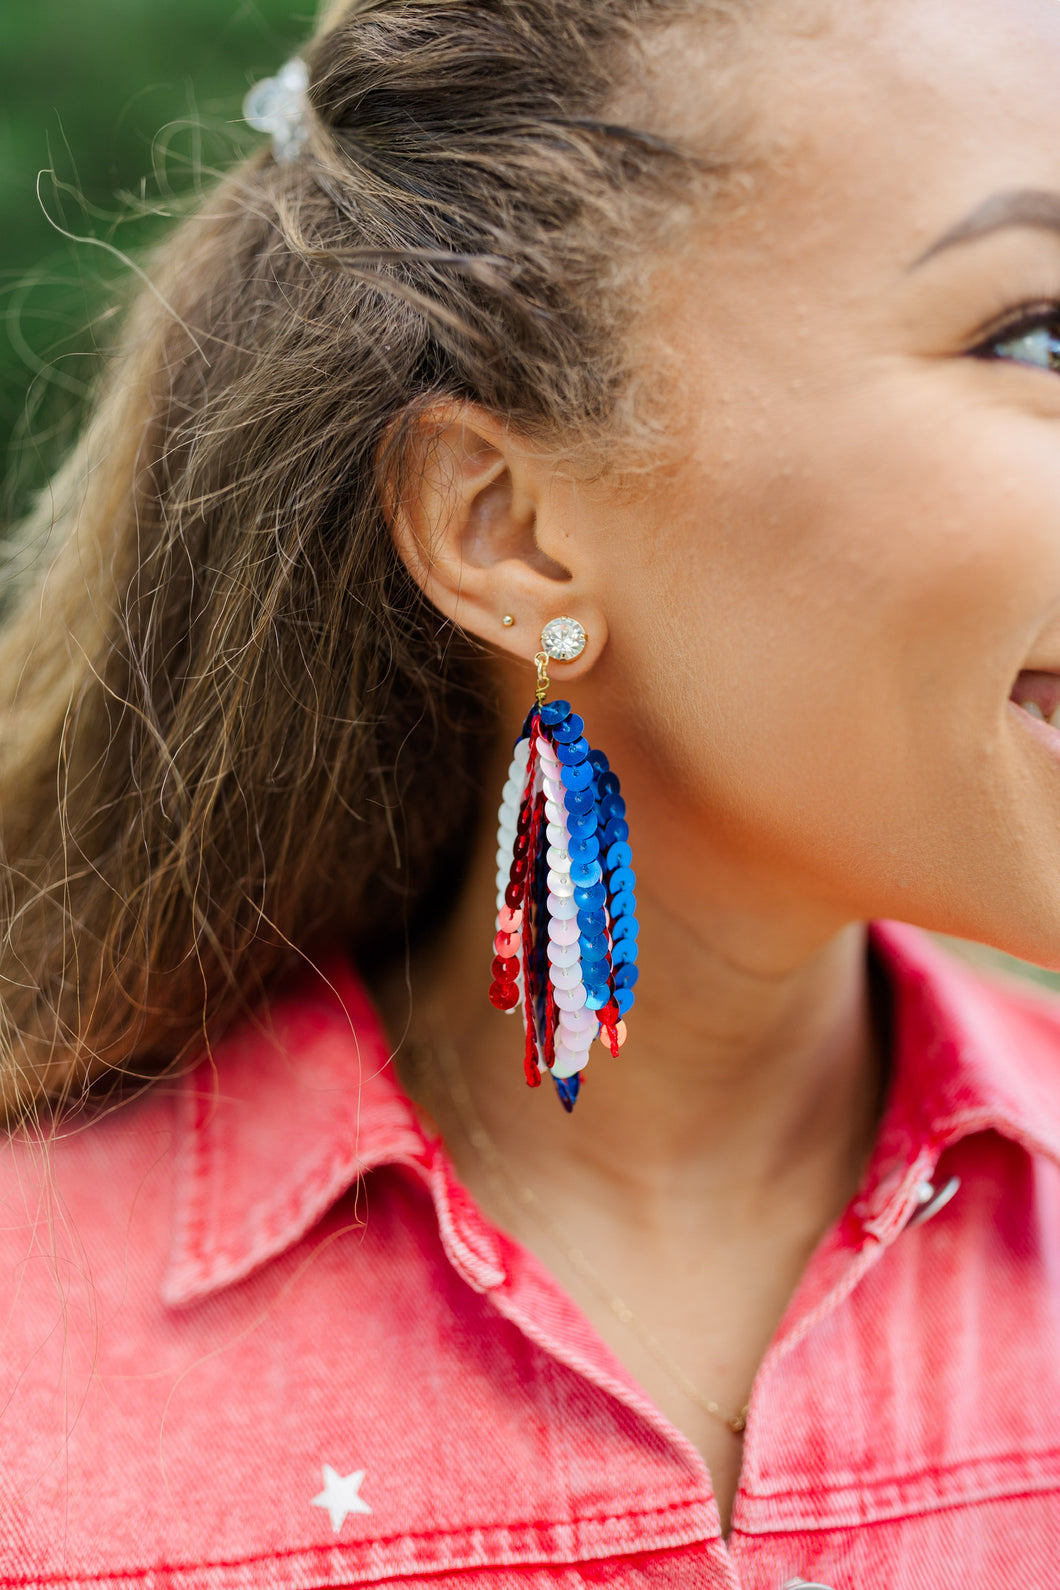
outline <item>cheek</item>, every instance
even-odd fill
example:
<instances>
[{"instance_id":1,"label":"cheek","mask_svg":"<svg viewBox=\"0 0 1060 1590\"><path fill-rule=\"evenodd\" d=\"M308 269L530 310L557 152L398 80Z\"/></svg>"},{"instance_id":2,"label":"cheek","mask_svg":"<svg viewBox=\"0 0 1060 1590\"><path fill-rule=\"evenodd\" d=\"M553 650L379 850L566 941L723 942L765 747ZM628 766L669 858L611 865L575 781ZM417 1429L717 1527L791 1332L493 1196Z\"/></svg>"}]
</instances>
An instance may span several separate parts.
<instances>
[{"instance_id":1,"label":"cheek","mask_svg":"<svg viewBox=\"0 0 1060 1590\"><path fill-rule=\"evenodd\" d=\"M753 445L710 467L696 453L656 501L650 534L635 536L613 572L622 589L621 665L642 681L643 717L655 764L665 767L673 795L718 837L779 865L814 869L838 891L906 879L962 832L985 845L997 839L1006 822L1005 705L1009 689L1060 593L1060 537L1053 531L1052 485L1028 455L1027 429L972 409L932 407L899 386L877 388L831 412L778 416ZM1060 502L1054 438L1043 431L1035 446L1048 444Z\"/></svg>"}]
</instances>

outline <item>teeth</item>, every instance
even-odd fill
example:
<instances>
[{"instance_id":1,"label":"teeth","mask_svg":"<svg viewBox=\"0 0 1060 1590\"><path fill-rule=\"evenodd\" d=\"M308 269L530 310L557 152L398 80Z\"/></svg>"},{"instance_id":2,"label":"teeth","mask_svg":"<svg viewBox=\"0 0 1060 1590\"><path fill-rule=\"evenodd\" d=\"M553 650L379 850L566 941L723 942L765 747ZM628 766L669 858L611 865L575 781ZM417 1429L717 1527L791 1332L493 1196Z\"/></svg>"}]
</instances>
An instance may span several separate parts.
<instances>
[{"instance_id":1,"label":"teeth","mask_svg":"<svg viewBox=\"0 0 1060 1590\"><path fill-rule=\"evenodd\" d=\"M1041 707L1035 701L1026 701L1017 703L1025 712L1041 721L1048 721L1053 728L1060 730L1060 705L1056 708L1047 720Z\"/></svg>"}]
</instances>

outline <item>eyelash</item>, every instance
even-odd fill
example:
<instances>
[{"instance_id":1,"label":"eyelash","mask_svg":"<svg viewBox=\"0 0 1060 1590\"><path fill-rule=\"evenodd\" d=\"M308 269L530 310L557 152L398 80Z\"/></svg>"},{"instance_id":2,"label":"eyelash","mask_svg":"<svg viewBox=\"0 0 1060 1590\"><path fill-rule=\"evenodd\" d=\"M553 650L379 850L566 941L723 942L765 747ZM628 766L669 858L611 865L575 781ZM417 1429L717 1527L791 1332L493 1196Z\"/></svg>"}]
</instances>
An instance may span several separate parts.
<instances>
[{"instance_id":1,"label":"eyelash","mask_svg":"<svg viewBox=\"0 0 1060 1590\"><path fill-rule=\"evenodd\" d=\"M1055 354L1050 350L1050 368L1060 374L1060 303L1054 300L1027 304L991 330L971 351L974 356L986 361L1013 362L1040 369L1045 367L1026 359L1021 360L998 354L997 349L1015 343L1037 331L1052 332L1056 350Z\"/></svg>"}]
</instances>

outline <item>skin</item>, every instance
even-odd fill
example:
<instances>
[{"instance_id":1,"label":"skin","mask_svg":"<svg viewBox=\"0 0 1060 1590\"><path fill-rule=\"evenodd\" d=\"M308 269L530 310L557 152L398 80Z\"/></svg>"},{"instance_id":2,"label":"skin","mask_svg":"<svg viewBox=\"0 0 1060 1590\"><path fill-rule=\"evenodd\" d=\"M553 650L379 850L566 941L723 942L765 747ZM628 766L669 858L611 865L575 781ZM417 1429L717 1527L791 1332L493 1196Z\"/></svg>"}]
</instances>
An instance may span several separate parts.
<instances>
[{"instance_id":1,"label":"skin","mask_svg":"<svg viewBox=\"0 0 1060 1590\"><path fill-rule=\"evenodd\" d=\"M1060 10L1052 0L893 0L843 9L816 32L785 25L781 9L756 41L754 92L769 158L739 211L703 218L654 261L643 347L679 350L667 404L672 447L648 478L579 480L475 408L437 410L422 434L422 490L394 513L397 546L440 610L494 647L512 731L534 695L532 658L543 623L562 612L582 619L591 642L577 663L553 666L553 693L570 699L624 781L638 881L642 971L626 1049L618 1063L594 1049L585 1096L568 1120L547 1088L529 1095L522 1082L520 1025L492 1012L483 993L494 914L494 821L485 824L453 919L425 959L379 995L396 1042L436 1007L451 1035L473 1100L514 1177L527 1185L707 1396L737 1410L815 1246L857 1188L876 1134L887 1064L867 996L864 922L891 916L1060 966L1060 736L1035 725L1009 699L1021 669L1060 673L1060 380L1031 341L990 331L1029 302L1060 300L1060 232L1022 223L921 256L997 191L1060 189ZM695 1407L577 1273L544 1226L506 1201L464 1135L437 1069L405 1070L408 1087L447 1139L461 1175L488 1213L540 1255L647 1391L706 1457L726 1533L739 1480L740 1440ZM685 44L672 58L667 101L694 127L698 87ZM489 787L504 782L504 748Z\"/></svg>"}]
</instances>

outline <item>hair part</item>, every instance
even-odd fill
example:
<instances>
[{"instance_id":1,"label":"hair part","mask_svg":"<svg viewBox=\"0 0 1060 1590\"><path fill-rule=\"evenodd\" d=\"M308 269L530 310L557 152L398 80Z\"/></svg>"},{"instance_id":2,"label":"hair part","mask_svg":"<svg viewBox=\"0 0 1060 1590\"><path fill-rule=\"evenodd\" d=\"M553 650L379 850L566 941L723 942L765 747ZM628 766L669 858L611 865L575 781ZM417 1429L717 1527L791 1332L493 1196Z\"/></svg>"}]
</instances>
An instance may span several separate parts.
<instances>
[{"instance_id":1,"label":"hair part","mask_svg":"<svg viewBox=\"0 0 1060 1590\"><path fill-rule=\"evenodd\" d=\"M691 151L617 113L651 77L644 42L680 18L715 27L721 83L722 37L746 8L685 0L360 0L331 6L309 48L311 141L305 157L279 165L265 148L230 171L146 262L148 284L132 299L83 438L21 529L21 546L46 550L47 566L23 591L0 636L0 1096L7 1121L88 1101L192 1061L295 966L337 939L370 971L437 926L456 891L483 795L475 777L501 732L488 655L430 607L396 555L385 519L380 476L403 455L404 428L437 399L470 400L569 456L607 457L652 440L651 406L633 354L637 265L691 193L720 192L739 167L739 139L720 113L714 143Z\"/></svg>"}]
</instances>

